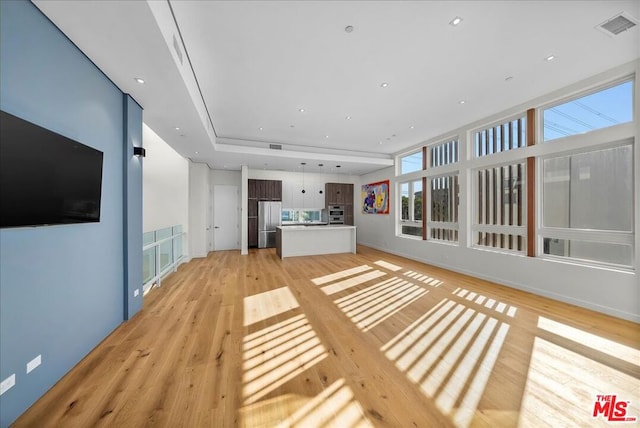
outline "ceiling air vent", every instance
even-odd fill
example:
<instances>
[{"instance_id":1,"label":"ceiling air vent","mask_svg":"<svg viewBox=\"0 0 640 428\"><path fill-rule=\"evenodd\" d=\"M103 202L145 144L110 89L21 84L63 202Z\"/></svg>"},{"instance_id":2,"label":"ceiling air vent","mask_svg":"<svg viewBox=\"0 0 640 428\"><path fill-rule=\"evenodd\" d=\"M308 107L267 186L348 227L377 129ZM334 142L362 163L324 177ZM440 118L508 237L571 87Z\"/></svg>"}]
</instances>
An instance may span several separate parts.
<instances>
[{"instance_id":1,"label":"ceiling air vent","mask_svg":"<svg viewBox=\"0 0 640 428\"><path fill-rule=\"evenodd\" d=\"M269 147L270 149L275 150L282 150L282 145L278 144L270 144Z\"/></svg>"},{"instance_id":2,"label":"ceiling air vent","mask_svg":"<svg viewBox=\"0 0 640 428\"><path fill-rule=\"evenodd\" d=\"M622 12L598 25L596 28L597 29L612 37L616 36L638 25L638 21L626 12Z\"/></svg>"}]
</instances>

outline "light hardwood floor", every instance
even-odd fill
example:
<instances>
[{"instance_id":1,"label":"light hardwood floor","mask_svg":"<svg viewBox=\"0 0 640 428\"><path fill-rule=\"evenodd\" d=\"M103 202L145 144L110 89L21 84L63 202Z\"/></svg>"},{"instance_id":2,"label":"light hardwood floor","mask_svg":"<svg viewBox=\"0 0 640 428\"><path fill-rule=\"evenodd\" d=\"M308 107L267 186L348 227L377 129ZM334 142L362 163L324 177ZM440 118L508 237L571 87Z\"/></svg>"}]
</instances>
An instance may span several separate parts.
<instances>
[{"instance_id":1,"label":"light hardwood floor","mask_svg":"<svg viewBox=\"0 0 640 428\"><path fill-rule=\"evenodd\" d=\"M640 329L639 325L359 246L357 254L335 255L278 259L273 249L251 250L247 257L236 251L218 252L183 265L145 298L143 311L117 329L14 423L16 427L139 427L143 426L208 427L334 426L419 427L611 426L602 414L592 417L597 394L615 394L617 401L628 401L627 416L640 418Z\"/></svg>"}]
</instances>

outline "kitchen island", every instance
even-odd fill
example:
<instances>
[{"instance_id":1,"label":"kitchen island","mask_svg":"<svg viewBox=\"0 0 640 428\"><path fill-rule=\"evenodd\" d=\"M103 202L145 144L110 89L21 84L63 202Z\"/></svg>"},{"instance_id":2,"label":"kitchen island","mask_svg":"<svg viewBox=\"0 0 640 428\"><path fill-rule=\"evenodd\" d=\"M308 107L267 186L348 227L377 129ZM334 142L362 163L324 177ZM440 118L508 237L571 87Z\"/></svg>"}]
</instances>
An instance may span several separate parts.
<instances>
[{"instance_id":1,"label":"kitchen island","mask_svg":"<svg viewBox=\"0 0 640 428\"><path fill-rule=\"evenodd\" d=\"M276 228L276 251L278 256L282 259L286 257L303 256L326 254L349 253L356 253L356 226L342 225L337 225L309 225L281 226Z\"/></svg>"}]
</instances>

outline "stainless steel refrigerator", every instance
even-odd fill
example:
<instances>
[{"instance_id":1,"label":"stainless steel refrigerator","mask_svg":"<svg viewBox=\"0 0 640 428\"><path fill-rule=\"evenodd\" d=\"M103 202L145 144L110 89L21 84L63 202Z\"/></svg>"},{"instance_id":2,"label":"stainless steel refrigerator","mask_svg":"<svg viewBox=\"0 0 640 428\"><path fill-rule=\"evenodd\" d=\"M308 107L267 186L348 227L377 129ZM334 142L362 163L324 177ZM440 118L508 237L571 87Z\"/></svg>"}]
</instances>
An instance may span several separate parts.
<instances>
[{"instance_id":1,"label":"stainless steel refrigerator","mask_svg":"<svg viewBox=\"0 0 640 428\"><path fill-rule=\"evenodd\" d=\"M258 248L264 248L275 247L276 239L276 227L281 225L281 202L259 201L258 204Z\"/></svg>"}]
</instances>

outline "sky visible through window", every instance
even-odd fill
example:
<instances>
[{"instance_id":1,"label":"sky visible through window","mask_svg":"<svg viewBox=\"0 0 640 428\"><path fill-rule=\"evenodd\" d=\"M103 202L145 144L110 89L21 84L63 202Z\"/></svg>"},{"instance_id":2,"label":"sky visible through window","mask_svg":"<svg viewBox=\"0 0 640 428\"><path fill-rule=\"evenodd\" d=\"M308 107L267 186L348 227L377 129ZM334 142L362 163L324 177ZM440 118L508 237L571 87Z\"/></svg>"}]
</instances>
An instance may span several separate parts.
<instances>
[{"instance_id":1,"label":"sky visible through window","mask_svg":"<svg viewBox=\"0 0 640 428\"><path fill-rule=\"evenodd\" d=\"M548 141L568 136L575 135L632 121L633 117L633 81L627 81L620 84L600 91L547 109L543 111L543 141ZM422 170L422 152L419 151L401 158L401 174ZM480 156L479 147L476 141L476 156Z\"/></svg>"},{"instance_id":2,"label":"sky visible through window","mask_svg":"<svg viewBox=\"0 0 640 428\"><path fill-rule=\"evenodd\" d=\"M401 174L404 174L416 171L422 170L422 163L423 165L422 156L422 151L420 151L415 153L405 156L401 158Z\"/></svg>"},{"instance_id":3,"label":"sky visible through window","mask_svg":"<svg viewBox=\"0 0 640 428\"><path fill-rule=\"evenodd\" d=\"M543 140L546 141L587 132L631 121L633 120L633 81L628 81L621 84L545 110L543 118L544 130Z\"/></svg>"}]
</instances>

